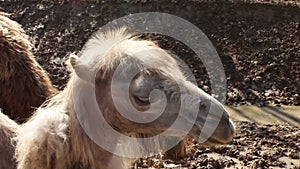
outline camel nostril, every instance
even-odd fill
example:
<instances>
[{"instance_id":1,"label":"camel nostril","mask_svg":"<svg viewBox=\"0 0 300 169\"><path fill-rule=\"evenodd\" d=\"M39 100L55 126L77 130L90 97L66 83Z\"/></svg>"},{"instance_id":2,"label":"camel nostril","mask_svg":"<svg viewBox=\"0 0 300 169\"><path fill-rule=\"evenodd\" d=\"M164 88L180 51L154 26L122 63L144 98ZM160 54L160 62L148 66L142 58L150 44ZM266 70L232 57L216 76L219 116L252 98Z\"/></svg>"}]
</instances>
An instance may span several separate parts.
<instances>
[{"instance_id":1,"label":"camel nostril","mask_svg":"<svg viewBox=\"0 0 300 169\"><path fill-rule=\"evenodd\" d=\"M221 120L228 123L229 125L230 121L230 116L228 112L226 110L225 112L224 110L223 115Z\"/></svg>"}]
</instances>

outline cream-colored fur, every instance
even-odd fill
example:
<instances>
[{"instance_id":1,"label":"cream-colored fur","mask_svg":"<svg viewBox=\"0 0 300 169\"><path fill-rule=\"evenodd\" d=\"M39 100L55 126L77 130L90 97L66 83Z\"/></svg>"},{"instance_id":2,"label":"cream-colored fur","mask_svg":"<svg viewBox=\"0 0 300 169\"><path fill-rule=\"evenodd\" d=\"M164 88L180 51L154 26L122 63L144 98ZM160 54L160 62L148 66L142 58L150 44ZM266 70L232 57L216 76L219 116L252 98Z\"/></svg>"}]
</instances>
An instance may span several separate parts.
<instances>
[{"instance_id":1,"label":"cream-colored fur","mask_svg":"<svg viewBox=\"0 0 300 169\"><path fill-rule=\"evenodd\" d=\"M12 120L1 112L1 108L0 110L0 168L7 169L15 169L16 167L16 163L14 158L14 154L15 142L11 139L16 136L16 133L20 128L17 123Z\"/></svg>"}]
</instances>

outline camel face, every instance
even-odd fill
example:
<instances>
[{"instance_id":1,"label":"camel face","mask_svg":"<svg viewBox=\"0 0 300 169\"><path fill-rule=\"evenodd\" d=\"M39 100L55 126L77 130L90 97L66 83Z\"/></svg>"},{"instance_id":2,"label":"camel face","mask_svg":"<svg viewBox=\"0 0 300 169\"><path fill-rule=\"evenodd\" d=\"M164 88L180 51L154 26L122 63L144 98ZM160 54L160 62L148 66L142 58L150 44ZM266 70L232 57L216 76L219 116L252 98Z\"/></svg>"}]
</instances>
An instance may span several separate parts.
<instances>
[{"instance_id":1,"label":"camel face","mask_svg":"<svg viewBox=\"0 0 300 169\"><path fill-rule=\"evenodd\" d=\"M192 125L192 127L187 136L197 139L198 140L201 132L206 139L205 144L209 146L211 145L227 143L232 140L234 132L234 126L230 118L228 113L222 105L222 104L199 88L195 85L183 78L175 80L165 72L160 72L154 69L143 71L136 75L130 84L129 91L125 90L127 86L120 82L118 84L119 89L116 97L120 98L120 102L112 100L112 92L111 88L107 88L103 89L101 84L109 82L109 80L105 81L101 80L96 83L96 90L98 94L97 98L99 98L98 103L101 109L110 111L105 114L106 120L116 129L122 133L139 133L151 136L161 134L170 127L178 118L182 122L177 126L173 127L173 130L169 136L177 136L186 130L180 130ZM140 116L142 120L144 116L149 116L150 113L157 117L155 120L147 122L136 122L127 118L128 116L124 117L123 114L130 116L131 112L132 116ZM103 104L105 101L118 103L121 108L117 109L114 105ZM128 92L128 101L124 101L123 96L124 92ZM133 113L131 109L128 109L128 105L133 109L139 110ZM152 91L159 91L164 94L157 94ZM157 105L161 105L162 109L158 108L153 108ZM104 96L102 91L110 91L105 94ZM205 122L208 127L203 129Z\"/></svg>"},{"instance_id":2,"label":"camel face","mask_svg":"<svg viewBox=\"0 0 300 169\"><path fill-rule=\"evenodd\" d=\"M150 41L136 39L124 34L124 30L98 35L89 41L77 60L71 58L71 62L77 75L82 79L90 83L95 85L95 93L98 106L106 121L116 130L120 133L150 136L161 134L172 137L179 137L184 133L208 145L221 144L231 141L234 133L234 127L229 117L228 113L219 102L192 83L187 80L178 63L171 55Z\"/></svg>"}]
</instances>

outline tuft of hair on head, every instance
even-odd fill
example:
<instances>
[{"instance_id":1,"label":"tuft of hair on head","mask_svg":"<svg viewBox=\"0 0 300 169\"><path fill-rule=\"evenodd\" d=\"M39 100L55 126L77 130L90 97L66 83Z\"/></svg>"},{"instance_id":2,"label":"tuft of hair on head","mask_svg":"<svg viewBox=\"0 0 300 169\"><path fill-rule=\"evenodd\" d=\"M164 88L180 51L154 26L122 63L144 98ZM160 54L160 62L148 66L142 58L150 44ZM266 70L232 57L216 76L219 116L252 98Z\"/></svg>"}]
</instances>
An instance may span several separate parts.
<instances>
[{"instance_id":1,"label":"tuft of hair on head","mask_svg":"<svg viewBox=\"0 0 300 169\"><path fill-rule=\"evenodd\" d=\"M88 41L83 48L81 52L77 55L74 53L70 54L69 59L69 63L70 67L74 70L75 74L81 79L89 83L94 84L95 76L95 70L96 72L99 66L97 63L101 61L106 54L116 45L125 40L129 39L131 35L128 33L125 27L124 27L116 29L110 30L106 32L100 31L100 30L93 35Z\"/></svg>"}]
</instances>

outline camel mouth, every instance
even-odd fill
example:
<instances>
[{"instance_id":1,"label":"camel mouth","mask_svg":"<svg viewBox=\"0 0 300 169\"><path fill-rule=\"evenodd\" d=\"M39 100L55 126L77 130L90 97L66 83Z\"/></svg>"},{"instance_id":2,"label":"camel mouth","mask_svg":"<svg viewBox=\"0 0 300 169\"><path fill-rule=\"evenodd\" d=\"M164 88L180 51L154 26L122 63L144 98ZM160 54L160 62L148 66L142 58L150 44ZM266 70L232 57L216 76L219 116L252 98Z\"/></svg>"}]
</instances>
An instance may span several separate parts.
<instances>
[{"instance_id":1,"label":"camel mouth","mask_svg":"<svg viewBox=\"0 0 300 169\"><path fill-rule=\"evenodd\" d=\"M189 136L205 146L209 146L207 147L218 145L226 144L231 143L235 134L235 127L233 122L229 119L225 118L226 119L221 119L216 127L214 127L214 125L207 124L206 128L204 130L204 125L205 121L201 121L200 123L196 124L195 124L193 128L189 134Z\"/></svg>"},{"instance_id":2,"label":"camel mouth","mask_svg":"<svg viewBox=\"0 0 300 169\"><path fill-rule=\"evenodd\" d=\"M206 147L213 147L213 146L229 144L233 141L234 133L235 132L230 129L229 129L230 134L226 135L220 136L214 134L208 138L208 139L203 142L200 142L199 139L199 134L200 133L196 134L189 135L189 138L191 138L197 141L198 139L198 142L202 145Z\"/></svg>"},{"instance_id":3,"label":"camel mouth","mask_svg":"<svg viewBox=\"0 0 300 169\"><path fill-rule=\"evenodd\" d=\"M233 138L235 134L235 128L233 122L230 120L229 120L225 122L221 122L218 127L213 134L207 141L207 143L211 143L216 145L227 144L231 142L232 142Z\"/></svg>"}]
</instances>

